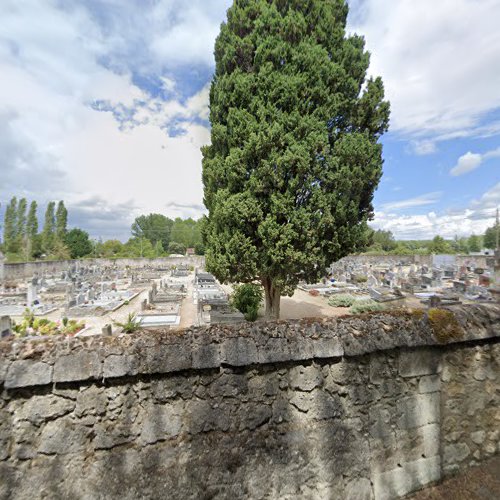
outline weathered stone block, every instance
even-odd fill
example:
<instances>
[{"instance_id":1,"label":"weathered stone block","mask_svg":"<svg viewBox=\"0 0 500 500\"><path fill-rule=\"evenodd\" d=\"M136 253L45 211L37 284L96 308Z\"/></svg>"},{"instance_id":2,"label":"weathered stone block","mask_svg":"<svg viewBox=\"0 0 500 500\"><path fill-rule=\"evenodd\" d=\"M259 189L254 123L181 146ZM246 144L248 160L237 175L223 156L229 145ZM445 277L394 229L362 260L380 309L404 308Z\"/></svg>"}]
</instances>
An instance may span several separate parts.
<instances>
[{"instance_id":1,"label":"weathered stone block","mask_svg":"<svg viewBox=\"0 0 500 500\"><path fill-rule=\"evenodd\" d=\"M297 389L301 391L310 391L322 384L323 380L323 374L319 367L312 365L308 366L299 366L291 368L289 372L289 381L290 385L293 389Z\"/></svg>"},{"instance_id":2,"label":"weathered stone block","mask_svg":"<svg viewBox=\"0 0 500 500\"><path fill-rule=\"evenodd\" d=\"M398 420L398 427L401 429L413 428L423 426L432 423L439 422L440 414L440 397L439 393L431 393L427 394L423 394L403 399L397 402L397 409L400 416Z\"/></svg>"},{"instance_id":3,"label":"weathered stone block","mask_svg":"<svg viewBox=\"0 0 500 500\"><path fill-rule=\"evenodd\" d=\"M219 344L206 344L198 345L194 344L192 352L192 365L194 369L203 369L216 368L220 366Z\"/></svg>"},{"instance_id":4,"label":"weathered stone block","mask_svg":"<svg viewBox=\"0 0 500 500\"><path fill-rule=\"evenodd\" d=\"M347 484L344 498L347 500L371 500L374 498L371 484L369 479L363 478L359 478L351 481Z\"/></svg>"},{"instance_id":5,"label":"weathered stone block","mask_svg":"<svg viewBox=\"0 0 500 500\"><path fill-rule=\"evenodd\" d=\"M228 338L221 344L220 353L222 363L233 366L242 366L254 364L258 362L258 358L257 349L254 341L251 339L240 337Z\"/></svg>"},{"instance_id":6,"label":"weathered stone block","mask_svg":"<svg viewBox=\"0 0 500 500\"><path fill-rule=\"evenodd\" d=\"M49 395L36 395L28 399L15 414L14 417L16 421L26 420L35 424L38 425L45 421L53 419L67 414L75 408L75 402L65 398Z\"/></svg>"},{"instance_id":7,"label":"weathered stone block","mask_svg":"<svg viewBox=\"0 0 500 500\"><path fill-rule=\"evenodd\" d=\"M444 447L443 461L446 466L451 464L455 464L461 462L470 455L470 449L466 443L458 443L456 444L449 444Z\"/></svg>"},{"instance_id":8,"label":"weathered stone block","mask_svg":"<svg viewBox=\"0 0 500 500\"><path fill-rule=\"evenodd\" d=\"M52 380L52 366L42 362L29 360L16 360L9 366L5 381L5 389L43 385L50 384Z\"/></svg>"},{"instance_id":9,"label":"weathered stone block","mask_svg":"<svg viewBox=\"0 0 500 500\"><path fill-rule=\"evenodd\" d=\"M319 359L324 359L329 358L340 357L344 355L344 349L342 344L338 338L334 337L333 338L317 339L312 341L312 354L314 358Z\"/></svg>"},{"instance_id":10,"label":"weathered stone block","mask_svg":"<svg viewBox=\"0 0 500 500\"><path fill-rule=\"evenodd\" d=\"M142 423L140 431L140 442L143 444L151 444L177 436L181 432L182 422L180 414L181 410L178 405L165 404L165 405L148 405L142 413Z\"/></svg>"},{"instance_id":11,"label":"weathered stone block","mask_svg":"<svg viewBox=\"0 0 500 500\"><path fill-rule=\"evenodd\" d=\"M51 454L64 455L70 453L75 453L84 450L87 437L91 431L70 421L67 417L50 422L44 428L41 434L38 451L45 454Z\"/></svg>"},{"instance_id":12,"label":"weathered stone block","mask_svg":"<svg viewBox=\"0 0 500 500\"><path fill-rule=\"evenodd\" d=\"M403 464L402 466L386 472L376 473L372 476L372 480L374 487L374 492L375 500L392 500L403 496L424 486L429 483L440 479L440 458L437 456L430 458L425 458Z\"/></svg>"},{"instance_id":13,"label":"weathered stone block","mask_svg":"<svg viewBox=\"0 0 500 500\"><path fill-rule=\"evenodd\" d=\"M439 375L431 375L427 376L423 376L419 382L419 388L418 386L419 393L425 393L438 392L440 389L440 379Z\"/></svg>"},{"instance_id":14,"label":"weathered stone block","mask_svg":"<svg viewBox=\"0 0 500 500\"><path fill-rule=\"evenodd\" d=\"M187 343L180 344L164 345L159 347L149 348L145 349L140 355L139 365L138 370L147 373L167 373L185 370L192 368L191 346Z\"/></svg>"},{"instance_id":15,"label":"weathered stone block","mask_svg":"<svg viewBox=\"0 0 500 500\"><path fill-rule=\"evenodd\" d=\"M101 375L101 364L99 360L98 353L95 351L80 351L73 354L62 356L56 359L54 367L53 382L60 382L81 381L91 379L98 379Z\"/></svg>"},{"instance_id":16,"label":"weathered stone block","mask_svg":"<svg viewBox=\"0 0 500 500\"><path fill-rule=\"evenodd\" d=\"M270 338L265 345L259 349L258 356L259 363L263 364L287 361L290 359L290 350L288 344L287 338Z\"/></svg>"},{"instance_id":17,"label":"weathered stone block","mask_svg":"<svg viewBox=\"0 0 500 500\"><path fill-rule=\"evenodd\" d=\"M137 360L135 356L131 355L110 355L105 358L103 366L103 371L102 375L104 379L133 375L137 373Z\"/></svg>"},{"instance_id":18,"label":"weathered stone block","mask_svg":"<svg viewBox=\"0 0 500 500\"><path fill-rule=\"evenodd\" d=\"M405 351L401 352L399 360L399 372L402 377L411 377L435 374L439 373L440 369L440 353L434 349L424 348L419 350Z\"/></svg>"}]
</instances>

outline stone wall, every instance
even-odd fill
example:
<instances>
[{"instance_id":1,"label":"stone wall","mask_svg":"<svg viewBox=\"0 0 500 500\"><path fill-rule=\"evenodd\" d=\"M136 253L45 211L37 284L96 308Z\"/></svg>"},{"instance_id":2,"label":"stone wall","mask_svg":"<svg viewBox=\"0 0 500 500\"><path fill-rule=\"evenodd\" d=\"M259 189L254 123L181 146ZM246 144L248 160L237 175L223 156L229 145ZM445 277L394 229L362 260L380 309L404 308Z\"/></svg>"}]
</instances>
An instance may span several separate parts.
<instances>
[{"instance_id":1,"label":"stone wall","mask_svg":"<svg viewBox=\"0 0 500 500\"><path fill-rule=\"evenodd\" d=\"M66 260L56 261L39 261L19 263L9 263L3 265L3 279L7 280L28 279L35 275L42 276L45 274L57 274L73 268L84 267L88 267L96 265L106 267L123 269L127 267L136 268L169 266L184 264L196 267L204 266L204 257L200 256L188 256L184 257L139 258L101 259Z\"/></svg>"},{"instance_id":2,"label":"stone wall","mask_svg":"<svg viewBox=\"0 0 500 500\"><path fill-rule=\"evenodd\" d=\"M424 314L404 312L384 313L349 318L219 326L173 332L152 332L116 337L0 343L0 379L3 384L0 414L0 498L125 498L295 498L394 499L499 452L500 392L499 306L474 306Z\"/></svg>"}]
</instances>

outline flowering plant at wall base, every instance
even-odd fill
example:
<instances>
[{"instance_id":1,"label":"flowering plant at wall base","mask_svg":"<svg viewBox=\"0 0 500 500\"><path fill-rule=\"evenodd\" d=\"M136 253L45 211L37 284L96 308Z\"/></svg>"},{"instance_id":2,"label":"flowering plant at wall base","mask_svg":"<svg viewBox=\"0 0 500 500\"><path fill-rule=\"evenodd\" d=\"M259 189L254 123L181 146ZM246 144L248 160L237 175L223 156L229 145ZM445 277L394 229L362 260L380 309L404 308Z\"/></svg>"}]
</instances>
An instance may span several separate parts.
<instances>
[{"instance_id":1,"label":"flowering plant at wall base","mask_svg":"<svg viewBox=\"0 0 500 500\"><path fill-rule=\"evenodd\" d=\"M64 318L60 321L52 321L46 318L36 318L31 310L26 309L22 320L19 324L14 322L13 327L14 334L18 337L35 336L43 336L60 335L73 336L85 328L85 322Z\"/></svg>"}]
</instances>

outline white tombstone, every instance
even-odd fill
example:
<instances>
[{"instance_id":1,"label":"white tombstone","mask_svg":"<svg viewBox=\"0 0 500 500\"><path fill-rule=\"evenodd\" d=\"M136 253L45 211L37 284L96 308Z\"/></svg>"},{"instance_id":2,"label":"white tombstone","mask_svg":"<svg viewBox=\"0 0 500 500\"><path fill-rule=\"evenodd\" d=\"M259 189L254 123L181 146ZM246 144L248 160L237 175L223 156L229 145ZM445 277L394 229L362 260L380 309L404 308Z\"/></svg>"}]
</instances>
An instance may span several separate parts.
<instances>
[{"instance_id":1,"label":"white tombstone","mask_svg":"<svg viewBox=\"0 0 500 500\"><path fill-rule=\"evenodd\" d=\"M30 282L31 283L28 283L27 295L27 299L28 307L31 307L34 303L34 302L38 300L37 290L37 286Z\"/></svg>"}]
</instances>

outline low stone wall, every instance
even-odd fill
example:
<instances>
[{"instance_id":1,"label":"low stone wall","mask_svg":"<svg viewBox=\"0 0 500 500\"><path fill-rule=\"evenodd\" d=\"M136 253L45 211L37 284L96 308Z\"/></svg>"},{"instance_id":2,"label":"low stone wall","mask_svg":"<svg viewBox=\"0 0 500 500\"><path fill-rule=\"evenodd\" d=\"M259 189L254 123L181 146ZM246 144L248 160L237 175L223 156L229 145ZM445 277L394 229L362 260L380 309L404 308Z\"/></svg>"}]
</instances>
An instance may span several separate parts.
<instances>
[{"instance_id":1,"label":"low stone wall","mask_svg":"<svg viewBox=\"0 0 500 500\"><path fill-rule=\"evenodd\" d=\"M104 267L123 269L127 267L135 268L171 266L183 264L198 267L204 267L204 256L188 256L184 257L140 258L100 259L65 260L57 261L39 261L19 263L9 263L3 264L3 280L28 279L35 275L42 276L45 274L57 274L72 269L80 267L88 267L96 265Z\"/></svg>"},{"instance_id":2,"label":"low stone wall","mask_svg":"<svg viewBox=\"0 0 500 500\"><path fill-rule=\"evenodd\" d=\"M348 318L217 326L173 332L152 332L116 337L0 343L0 379L3 384L0 415L0 498L131 498L295 498L382 499L397 498L499 452L500 384L500 306L474 306L419 313L394 312Z\"/></svg>"}]
</instances>

